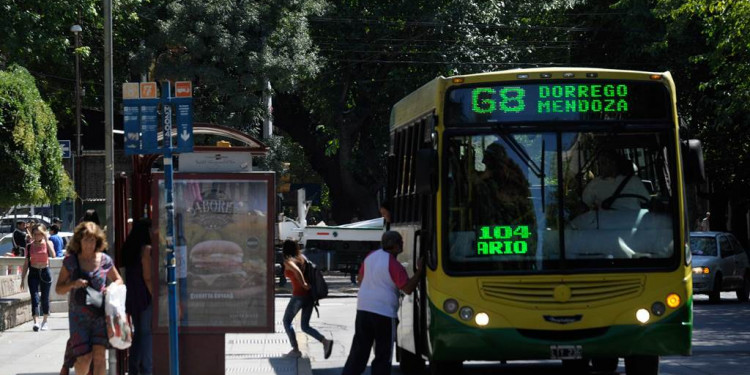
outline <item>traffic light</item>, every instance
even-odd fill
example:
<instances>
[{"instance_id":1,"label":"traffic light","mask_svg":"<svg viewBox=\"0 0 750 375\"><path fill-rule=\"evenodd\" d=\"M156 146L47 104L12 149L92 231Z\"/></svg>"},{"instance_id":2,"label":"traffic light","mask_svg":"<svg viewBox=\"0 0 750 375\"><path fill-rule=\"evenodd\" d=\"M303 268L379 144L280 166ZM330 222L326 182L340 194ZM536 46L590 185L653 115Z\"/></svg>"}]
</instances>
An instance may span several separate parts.
<instances>
[{"instance_id":1,"label":"traffic light","mask_svg":"<svg viewBox=\"0 0 750 375\"><path fill-rule=\"evenodd\" d=\"M282 162L282 169L280 173L279 182L277 189L277 193L290 193L291 184L290 163L288 162Z\"/></svg>"}]
</instances>

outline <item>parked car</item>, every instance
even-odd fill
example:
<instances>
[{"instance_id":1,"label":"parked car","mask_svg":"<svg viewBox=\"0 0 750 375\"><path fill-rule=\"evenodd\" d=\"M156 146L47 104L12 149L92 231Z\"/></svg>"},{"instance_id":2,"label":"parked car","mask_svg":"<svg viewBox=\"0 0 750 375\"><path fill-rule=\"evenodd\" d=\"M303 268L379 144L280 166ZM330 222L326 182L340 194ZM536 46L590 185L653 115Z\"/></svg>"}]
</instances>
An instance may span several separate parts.
<instances>
[{"instance_id":1,"label":"parked car","mask_svg":"<svg viewBox=\"0 0 750 375\"><path fill-rule=\"evenodd\" d=\"M12 251L13 247L12 233L4 235L0 239L0 256L4 256ZM71 239L74 233L70 232L58 232L58 234L63 240L64 245L68 243Z\"/></svg>"},{"instance_id":2,"label":"parked car","mask_svg":"<svg viewBox=\"0 0 750 375\"><path fill-rule=\"evenodd\" d=\"M747 252L735 237L731 233L721 232L690 232L690 247L693 258L693 294L708 294L710 302L719 302L721 291L735 291L738 299L743 302L747 302L750 297L750 265Z\"/></svg>"},{"instance_id":3,"label":"parked car","mask_svg":"<svg viewBox=\"0 0 750 375\"><path fill-rule=\"evenodd\" d=\"M17 215L11 215L0 217L0 236L13 232L16 228L16 222L20 220L24 221L35 220L42 223L48 228L51 224L51 220L49 217L38 215L19 214Z\"/></svg>"}]
</instances>

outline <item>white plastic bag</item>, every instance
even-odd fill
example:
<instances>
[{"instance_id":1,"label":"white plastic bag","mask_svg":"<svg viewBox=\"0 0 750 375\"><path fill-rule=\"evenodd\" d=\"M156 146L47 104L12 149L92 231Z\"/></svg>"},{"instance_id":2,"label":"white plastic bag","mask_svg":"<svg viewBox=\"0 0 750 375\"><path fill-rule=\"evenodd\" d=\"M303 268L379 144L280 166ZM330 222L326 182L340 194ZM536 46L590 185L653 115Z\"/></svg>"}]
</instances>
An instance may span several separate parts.
<instances>
[{"instance_id":1,"label":"white plastic bag","mask_svg":"<svg viewBox=\"0 0 750 375\"><path fill-rule=\"evenodd\" d=\"M105 312L107 328L107 332L110 344L117 349L127 349L132 345L133 333L132 323L130 317L126 312L125 304L126 300L126 294L127 290L125 285L121 284L111 284L107 289L105 296Z\"/></svg>"}]
</instances>

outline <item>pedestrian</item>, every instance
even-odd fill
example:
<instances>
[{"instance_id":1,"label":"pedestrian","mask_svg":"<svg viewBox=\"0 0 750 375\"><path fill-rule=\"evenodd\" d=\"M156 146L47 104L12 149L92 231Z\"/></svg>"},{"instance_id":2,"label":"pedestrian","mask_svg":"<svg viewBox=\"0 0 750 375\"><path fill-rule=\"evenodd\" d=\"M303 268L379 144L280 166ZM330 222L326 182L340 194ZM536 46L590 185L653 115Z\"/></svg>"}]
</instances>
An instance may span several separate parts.
<instances>
[{"instance_id":1,"label":"pedestrian","mask_svg":"<svg viewBox=\"0 0 750 375\"><path fill-rule=\"evenodd\" d=\"M98 215L95 209L88 209L80 219L78 224L86 222L91 222L99 226L100 224ZM64 358L68 358L72 355L70 351L72 343L72 338L69 338L66 347ZM67 365L66 366L65 361L60 371L60 375L69 375L69 367L73 366L73 364ZM87 374L93 374L94 368L93 370L94 365L93 361L90 362L89 371ZM105 246L104 252L106 252L106 248Z\"/></svg>"},{"instance_id":2,"label":"pedestrian","mask_svg":"<svg viewBox=\"0 0 750 375\"><path fill-rule=\"evenodd\" d=\"M99 306L87 304L87 300L101 298L99 294L106 292L107 280L121 285L123 281L111 258L103 252L107 245L105 234L99 226L92 222L82 222L74 230L74 234L68 247L68 256L64 258L56 286L56 293L61 294L69 293L68 313L70 337L66 350L64 368L75 366L75 374L86 374L93 362L94 375L104 375L106 371L106 350L109 346L104 310Z\"/></svg>"},{"instance_id":3,"label":"pedestrian","mask_svg":"<svg viewBox=\"0 0 750 375\"><path fill-rule=\"evenodd\" d=\"M92 222L98 225L98 226L102 226L101 225L98 214L95 209L87 209L84 214L79 221L79 223L82 222Z\"/></svg>"},{"instance_id":4,"label":"pedestrian","mask_svg":"<svg viewBox=\"0 0 750 375\"><path fill-rule=\"evenodd\" d=\"M416 288L423 272L423 259L418 259L416 272L410 279L406 270L395 257L403 251L403 240L400 234L394 231L386 231L381 238L382 248L368 254L360 267L358 279L360 286L357 299L357 310L355 324L355 332L351 349L341 375L361 375L365 370L374 341L375 347L375 357L372 362L371 375L389 375L391 371L392 352L396 328L396 321L399 302L399 290L410 295Z\"/></svg>"},{"instance_id":5,"label":"pedestrian","mask_svg":"<svg viewBox=\"0 0 750 375\"><path fill-rule=\"evenodd\" d=\"M50 225L49 235L50 233L49 239L52 243L54 247L56 257L63 257L64 253L64 244L62 238L58 235L60 227L56 224Z\"/></svg>"},{"instance_id":6,"label":"pedestrian","mask_svg":"<svg viewBox=\"0 0 750 375\"><path fill-rule=\"evenodd\" d=\"M16 228L13 233L12 239L13 245L13 249L12 251L14 256L25 256L25 251L27 240L26 222L20 220L16 222Z\"/></svg>"},{"instance_id":7,"label":"pedestrian","mask_svg":"<svg viewBox=\"0 0 750 375\"><path fill-rule=\"evenodd\" d=\"M33 328L35 332L40 330L44 331L48 330L48 320L50 309L50 290L52 281L49 266L50 266L49 259L55 257L54 247L52 243L48 238L48 234L43 224L36 224L31 230L33 240L26 246L26 258L23 267L21 279L21 290L25 289L24 282L28 273L28 285L32 306ZM43 316L41 327L37 320L38 316ZM41 302L39 295L41 293Z\"/></svg>"},{"instance_id":8,"label":"pedestrian","mask_svg":"<svg viewBox=\"0 0 750 375\"><path fill-rule=\"evenodd\" d=\"M710 212L706 212L706 216L701 220L701 231L710 231Z\"/></svg>"},{"instance_id":9,"label":"pedestrian","mask_svg":"<svg viewBox=\"0 0 750 375\"><path fill-rule=\"evenodd\" d=\"M284 356L295 358L301 356L292 321L299 311L302 310L301 329L306 333L322 343L324 352L324 358L328 359L331 353L333 344L333 340L326 339L321 333L309 325L313 309L313 302L310 292L310 286L304 278L305 264L305 258L301 253L299 246L295 241L289 240L285 240L282 247L284 262L284 274L291 280L292 286L292 296L286 308L283 318L284 328L292 346L292 350Z\"/></svg>"},{"instance_id":10,"label":"pedestrian","mask_svg":"<svg viewBox=\"0 0 750 375\"><path fill-rule=\"evenodd\" d=\"M132 345L129 351L128 370L128 375L152 375L153 367L151 323L153 311L152 299L153 295L151 275L152 250L151 243L151 220L143 218L135 222L124 243L122 249L124 257L127 292L126 303L126 311L131 316L135 330Z\"/></svg>"}]
</instances>

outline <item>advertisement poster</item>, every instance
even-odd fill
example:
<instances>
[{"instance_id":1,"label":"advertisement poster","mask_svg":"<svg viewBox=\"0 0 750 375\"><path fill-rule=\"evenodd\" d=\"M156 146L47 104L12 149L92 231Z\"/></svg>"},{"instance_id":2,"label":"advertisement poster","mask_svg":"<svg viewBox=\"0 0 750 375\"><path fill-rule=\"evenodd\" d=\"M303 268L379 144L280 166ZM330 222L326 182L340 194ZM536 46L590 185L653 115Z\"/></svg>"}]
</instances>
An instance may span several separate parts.
<instances>
[{"instance_id":1,"label":"advertisement poster","mask_svg":"<svg viewBox=\"0 0 750 375\"><path fill-rule=\"evenodd\" d=\"M261 331L272 328L271 249L274 234L272 204L272 174L240 174L236 175L176 175L174 182L175 251L178 292L178 311L181 329L202 328L214 331L222 326L226 332ZM159 233L159 253L158 327L163 328L168 326L167 284L165 267L167 214L164 204L160 203L158 211ZM164 202L164 179L158 179L158 201ZM202 176L212 176L208 180Z\"/></svg>"}]
</instances>

